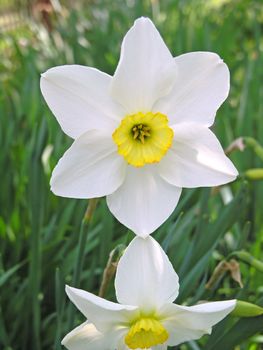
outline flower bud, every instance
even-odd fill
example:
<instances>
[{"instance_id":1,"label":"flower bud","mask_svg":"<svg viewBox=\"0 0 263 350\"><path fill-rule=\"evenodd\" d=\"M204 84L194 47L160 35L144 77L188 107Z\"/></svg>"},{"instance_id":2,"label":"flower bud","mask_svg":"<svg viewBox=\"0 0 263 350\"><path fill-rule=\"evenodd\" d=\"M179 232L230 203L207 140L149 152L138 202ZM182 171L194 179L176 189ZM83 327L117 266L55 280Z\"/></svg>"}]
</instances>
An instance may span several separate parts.
<instances>
[{"instance_id":1,"label":"flower bud","mask_svg":"<svg viewBox=\"0 0 263 350\"><path fill-rule=\"evenodd\" d=\"M239 317L253 317L263 315L263 308L257 305L251 303L238 300L237 301L236 306L234 310L232 311L231 315Z\"/></svg>"},{"instance_id":2,"label":"flower bud","mask_svg":"<svg viewBox=\"0 0 263 350\"><path fill-rule=\"evenodd\" d=\"M263 168L256 168L252 169L248 169L245 173L245 176L250 180L262 180L263 178Z\"/></svg>"}]
</instances>

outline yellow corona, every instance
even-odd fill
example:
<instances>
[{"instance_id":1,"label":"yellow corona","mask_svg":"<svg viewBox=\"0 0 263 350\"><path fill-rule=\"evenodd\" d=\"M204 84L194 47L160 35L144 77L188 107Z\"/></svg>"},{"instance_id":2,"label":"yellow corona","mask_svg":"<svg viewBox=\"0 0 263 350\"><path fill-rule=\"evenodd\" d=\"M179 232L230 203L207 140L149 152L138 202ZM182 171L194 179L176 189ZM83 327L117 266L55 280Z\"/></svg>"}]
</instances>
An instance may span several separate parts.
<instances>
[{"instance_id":1,"label":"yellow corona","mask_svg":"<svg viewBox=\"0 0 263 350\"><path fill-rule=\"evenodd\" d=\"M135 114L126 116L121 122L119 126L112 135L114 141L118 148L118 153L123 156L127 163L136 167L141 167L147 164L159 162L166 153L172 144L174 134L172 129L168 126L168 120L167 116L159 112L155 113L151 112L145 113L140 112Z\"/></svg>"},{"instance_id":2,"label":"yellow corona","mask_svg":"<svg viewBox=\"0 0 263 350\"><path fill-rule=\"evenodd\" d=\"M153 318L141 318L133 323L128 333L125 338L125 342L127 346L131 349L146 349L159 344L163 344L169 337L168 333L161 323L157 320Z\"/></svg>"}]
</instances>

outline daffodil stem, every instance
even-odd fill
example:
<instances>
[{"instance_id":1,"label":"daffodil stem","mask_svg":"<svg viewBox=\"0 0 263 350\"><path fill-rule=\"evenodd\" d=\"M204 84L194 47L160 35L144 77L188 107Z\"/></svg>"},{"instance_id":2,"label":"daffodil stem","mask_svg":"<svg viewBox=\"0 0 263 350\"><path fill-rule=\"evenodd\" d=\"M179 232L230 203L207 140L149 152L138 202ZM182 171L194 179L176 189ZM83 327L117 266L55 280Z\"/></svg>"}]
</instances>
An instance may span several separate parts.
<instances>
[{"instance_id":1,"label":"daffodil stem","mask_svg":"<svg viewBox=\"0 0 263 350\"><path fill-rule=\"evenodd\" d=\"M88 234L88 229L98 202L97 198L93 199L90 199L89 202L87 209L82 220L79 237L76 263L73 274L72 285L77 288L77 286L78 288L80 283L81 273L83 266L84 259L85 253L85 248L87 240ZM70 304L69 308L68 327L69 329L73 327L74 319L74 311L73 304Z\"/></svg>"},{"instance_id":2,"label":"daffodil stem","mask_svg":"<svg viewBox=\"0 0 263 350\"><path fill-rule=\"evenodd\" d=\"M257 269L258 271L263 272L263 262L253 257L252 255L245 251L235 251L228 256L228 260L229 259L233 257L237 258L241 261Z\"/></svg>"}]
</instances>

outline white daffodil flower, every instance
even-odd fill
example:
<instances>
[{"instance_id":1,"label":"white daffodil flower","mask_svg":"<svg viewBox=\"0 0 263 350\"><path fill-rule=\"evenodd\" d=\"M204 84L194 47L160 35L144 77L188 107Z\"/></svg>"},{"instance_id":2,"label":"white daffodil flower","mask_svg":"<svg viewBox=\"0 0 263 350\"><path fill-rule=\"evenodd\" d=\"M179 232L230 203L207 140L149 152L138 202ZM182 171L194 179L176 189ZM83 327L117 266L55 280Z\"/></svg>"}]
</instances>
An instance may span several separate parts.
<instances>
[{"instance_id":1,"label":"white daffodil flower","mask_svg":"<svg viewBox=\"0 0 263 350\"><path fill-rule=\"evenodd\" d=\"M90 198L107 196L107 203L112 214L122 223L139 235L145 237L159 227L170 215L176 206L180 196L182 187L190 188L204 186L216 186L235 180L237 171L230 160L226 157L220 144L209 128L213 124L216 112L229 93L229 71L226 65L218 55L210 52L193 52L173 58L154 25L148 18L139 18L128 32L122 43L120 60L113 77L93 68L77 65L68 65L51 68L41 76L41 91L48 105L56 117L64 132L75 140L54 169L51 180L51 189L56 195L74 198Z\"/></svg>"},{"instance_id":2,"label":"white daffodil flower","mask_svg":"<svg viewBox=\"0 0 263 350\"><path fill-rule=\"evenodd\" d=\"M211 327L220 321L234 309L236 304L235 300L205 303L190 307L177 305L172 302L177 298L179 288L178 277L165 253L157 242L151 236L146 238L136 237L130 244L119 261L115 282L116 295L119 304L108 301L85 291L67 286L66 291L70 299L88 320L68 334L61 343L71 350L106 350L151 349L166 350L168 346L173 346L189 340L199 339L202 335L211 333Z\"/></svg>"}]
</instances>

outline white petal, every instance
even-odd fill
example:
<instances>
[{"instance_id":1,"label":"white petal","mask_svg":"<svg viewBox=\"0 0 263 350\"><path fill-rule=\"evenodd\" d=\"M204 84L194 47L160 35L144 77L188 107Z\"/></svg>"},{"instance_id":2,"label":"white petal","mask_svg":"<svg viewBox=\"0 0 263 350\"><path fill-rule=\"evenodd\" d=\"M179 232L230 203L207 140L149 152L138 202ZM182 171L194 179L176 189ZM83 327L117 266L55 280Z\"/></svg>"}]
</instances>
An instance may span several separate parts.
<instances>
[{"instance_id":1,"label":"white petal","mask_svg":"<svg viewBox=\"0 0 263 350\"><path fill-rule=\"evenodd\" d=\"M146 166L139 168L128 166L125 181L119 188L119 189L107 197L107 203L111 212L118 220L140 236L145 237L158 228L172 213L178 202L181 192L181 188L170 185L159 176L156 171L156 167L151 165Z\"/></svg>"},{"instance_id":2,"label":"white petal","mask_svg":"<svg viewBox=\"0 0 263 350\"><path fill-rule=\"evenodd\" d=\"M64 132L72 138L76 138L85 132L92 129L104 129L112 131L118 124L119 118L124 115L122 108L112 101L109 95L109 88L112 77L98 70L88 67L76 65L66 65L52 68L42 74L40 85L42 93L49 107L56 117Z\"/></svg>"},{"instance_id":3,"label":"white petal","mask_svg":"<svg viewBox=\"0 0 263 350\"><path fill-rule=\"evenodd\" d=\"M179 288L178 277L172 266L167 256L157 241L149 236L146 238L135 237L125 251L119 262L116 275L115 284L117 300L122 304L137 305L142 309L157 309L165 303L173 302L177 297Z\"/></svg>"},{"instance_id":4,"label":"white petal","mask_svg":"<svg viewBox=\"0 0 263 350\"><path fill-rule=\"evenodd\" d=\"M126 164L122 157L117 154L116 146L113 142L111 137L106 132L95 130L86 133L76 140L59 161L53 172L51 180L51 190L57 195L70 198L91 198L103 196L113 192L123 183L126 169Z\"/></svg>"},{"instance_id":5,"label":"white petal","mask_svg":"<svg viewBox=\"0 0 263 350\"><path fill-rule=\"evenodd\" d=\"M167 318L162 322L169 334L168 345L176 345L182 342L197 339L206 334L210 334L213 326L224 318L235 308L236 300L228 300L230 301L213 302L201 304L189 307L174 304L166 305L160 312L161 317Z\"/></svg>"},{"instance_id":6,"label":"white petal","mask_svg":"<svg viewBox=\"0 0 263 350\"><path fill-rule=\"evenodd\" d=\"M69 298L82 313L90 322L94 324L97 329L102 332L106 332L111 331L118 328L122 323L127 323L137 315L137 308L133 306L128 306L122 305L108 301L93 294L83 290L67 286L66 287L66 292Z\"/></svg>"},{"instance_id":7,"label":"white petal","mask_svg":"<svg viewBox=\"0 0 263 350\"><path fill-rule=\"evenodd\" d=\"M227 97L229 92L230 82L230 77L228 67L217 54L209 52L192 52L176 57L175 60L177 67L177 76L172 91L155 105L154 109L167 115L171 124L185 122L195 122L209 127L213 124L215 116L217 110Z\"/></svg>"},{"instance_id":8,"label":"white petal","mask_svg":"<svg viewBox=\"0 0 263 350\"><path fill-rule=\"evenodd\" d=\"M238 173L231 161L226 157L222 148L215 135L206 127L196 124L182 124L174 126L174 141L172 146L166 155L158 165L160 175L167 181L176 186L193 188L191 187L212 186L221 185L233 181L237 177Z\"/></svg>"},{"instance_id":9,"label":"white petal","mask_svg":"<svg viewBox=\"0 0 263 350\"><path fill-rule=\"evenodd\" d=\"M93 324L85 322L66 335L62 341L62 345L63 345L69 350L115 350L117 344L122 332L118 331L108 332L103 334L97 330Z\"/></svg>"},{"instance_id":10,"label":"white petal","mask_svg":"<svg viewBox=\"0 0 263 350\"><path fill-rule=\"evenodd\" d=\"M148 111L152 109L154 103L161 97L167 94L172 88L176 72L176 65L172 56L154 25L148 18L141 18L136 20L134 26L129 30L124 39L122 44L120 60L112 81L111 92L112 97L124 107L129 114L140 111Z\"/></svg>"},{"instance_id":11,"label":"white petal","mask_svg":"<svg viewBox=\"0 0 263 350\"><path fill-rule=\"evenodd\" d=\"M169 334L169 338L167 342L168 346L174 346L188 341L200 339L203 335L207 334L211 334L209 332L202 330L198 330L188 329L183 327L177 326L175 326L171 323L167 323L164 325Z\"/></svg>"}]
</instances>

